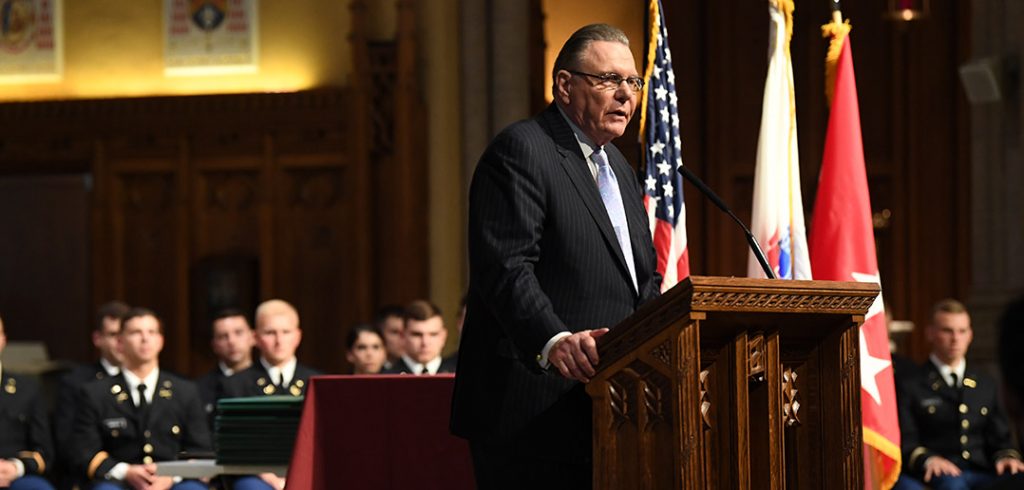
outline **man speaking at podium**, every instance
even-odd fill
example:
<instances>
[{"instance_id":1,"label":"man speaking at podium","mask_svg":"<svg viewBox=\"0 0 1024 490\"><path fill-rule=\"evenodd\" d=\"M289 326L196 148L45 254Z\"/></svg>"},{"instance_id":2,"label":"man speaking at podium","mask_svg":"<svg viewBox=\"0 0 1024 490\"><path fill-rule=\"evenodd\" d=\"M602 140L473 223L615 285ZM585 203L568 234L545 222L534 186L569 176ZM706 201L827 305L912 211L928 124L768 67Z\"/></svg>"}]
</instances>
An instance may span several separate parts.
<instances>
[{"instance_id":1,"label":"man speaking at podium","mask_svg":"<svg viewBox=\"0 0 1024 490\"><path fill-rule=\"evenodd\" d=\"M470 287L453 400L451 426L453 433L469 439L478 488L591 488L591 402L582 385L593 377L598 360L596 339L659 293L660 281L641 190L634 172L611 140L622 135L636 107L643 84L623 31L607 25L588 25L576 31L562 47L553 68L553 104L535 118L514 123L494 139L478 163L470 190L469 237Z\"/></svg>"}]
</instances>

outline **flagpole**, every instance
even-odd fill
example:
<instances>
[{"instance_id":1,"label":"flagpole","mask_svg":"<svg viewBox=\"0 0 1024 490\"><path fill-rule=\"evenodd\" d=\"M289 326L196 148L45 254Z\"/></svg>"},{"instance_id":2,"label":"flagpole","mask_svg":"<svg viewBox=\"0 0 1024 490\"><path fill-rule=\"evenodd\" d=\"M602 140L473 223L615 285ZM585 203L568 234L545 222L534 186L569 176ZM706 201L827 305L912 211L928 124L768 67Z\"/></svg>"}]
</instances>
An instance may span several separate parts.
<instances>
[{"instance_id":1,"label":"flagpole","mask_svg":"<svg viewBox=\"0 0 1024 490\"><path fill-rule=\"evenodd\" d=\"M833 22L837 24L842 24L841 4L840 0L828 0L831 6Z\"/></svg>"}]
</instances>

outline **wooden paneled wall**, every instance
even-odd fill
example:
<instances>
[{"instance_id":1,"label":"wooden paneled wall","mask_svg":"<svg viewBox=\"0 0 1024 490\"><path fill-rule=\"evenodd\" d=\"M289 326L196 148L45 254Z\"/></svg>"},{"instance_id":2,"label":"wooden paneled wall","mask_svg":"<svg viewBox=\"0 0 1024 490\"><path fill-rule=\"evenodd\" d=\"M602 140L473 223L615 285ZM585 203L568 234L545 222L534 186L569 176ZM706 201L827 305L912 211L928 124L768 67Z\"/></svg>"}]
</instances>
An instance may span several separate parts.
<instances>
[{"instance_id":1,"label":"wooden paneled wall","mask_svg":"<svg viewBox=\"0 0 1024 490\"><path fill-rule=\"evenodd\" d=\"M57 353L78 362L91 359L91 346L87 345L93 306L114 298L154 309L164 320L166 343L162 358L164 366L187 375L199 374L215 364L209 345L210 316L219 308L234 306L251 312L262 299L283 298L299 310L304 336L299 358L326 372L344 372L343 335L353 324L369 321L374 309L384 302L404 302L427 295L425 144L421 102L416 84L413 4L400 1L398 40L368 44L363 32L365 9L362 1L353 3L352 46L356 68L350 87L294 93L222 95L0 104L0 181L18 175L83 174L90 183L88 240L25 244L4 260L42 268L63 247L89 255L87 280L56 288L40 285L17 296L8 293L26 286L9 281L0 282L0 309L17 312L7 323L28 326L21 337L57 345L72 342L82 347ZM38 209L19 210L15 202L4 213L37 213L18 221L27 223L49 216ZM44 308L65 309L61 317L45 321L33 312Z\"/></svg>"}]
</instances>

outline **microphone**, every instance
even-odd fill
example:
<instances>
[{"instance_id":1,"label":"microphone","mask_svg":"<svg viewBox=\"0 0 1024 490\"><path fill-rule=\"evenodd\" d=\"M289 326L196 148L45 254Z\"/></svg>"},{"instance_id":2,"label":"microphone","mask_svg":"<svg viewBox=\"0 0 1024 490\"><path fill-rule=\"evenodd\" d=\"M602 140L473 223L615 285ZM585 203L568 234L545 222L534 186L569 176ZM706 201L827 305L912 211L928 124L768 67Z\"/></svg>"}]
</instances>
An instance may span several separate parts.
<instances>
[{"instance_id":1,"label":"microphone","mask_svg":"<svg viewBox=\"0 0 1024 490\"><path fill-rule=\"evenodd\" d=\"M739 226L745 234L748 244L768 278L773 279L777 279L757 241L748 228L729 208L715 193L684 165L680 164L677 168L682 175L691 183L695 186L720 209L731 217Z\"/></svg>"}]
</instances>

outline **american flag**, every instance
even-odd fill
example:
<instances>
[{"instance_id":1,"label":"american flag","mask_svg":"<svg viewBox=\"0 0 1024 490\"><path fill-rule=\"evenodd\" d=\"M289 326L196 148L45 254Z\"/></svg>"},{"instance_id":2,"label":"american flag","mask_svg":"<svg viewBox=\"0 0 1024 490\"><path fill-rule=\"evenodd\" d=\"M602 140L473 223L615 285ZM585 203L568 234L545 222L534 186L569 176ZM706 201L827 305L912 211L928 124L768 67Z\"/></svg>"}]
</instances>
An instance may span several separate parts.
<instances>
[{"instance_id":1,"label":"american flag","mask_svg":"<svg viewBox=\"0 0 1024 490\"><path fill-rule=\"evenodd\" d=\"M649 215L649 222L658 259L658 270L663 276L662 291L667 290L689 275L689 266L685 220L685 205L683 197L682 177L677 169L682 166L681 145L675 79L662 8L660 0L649 0L649 43L645 74L646 84L642 99L641 132L645 140L646 177L644 182L645 192L644 203Z\"/></svg>"}]
</instances>

